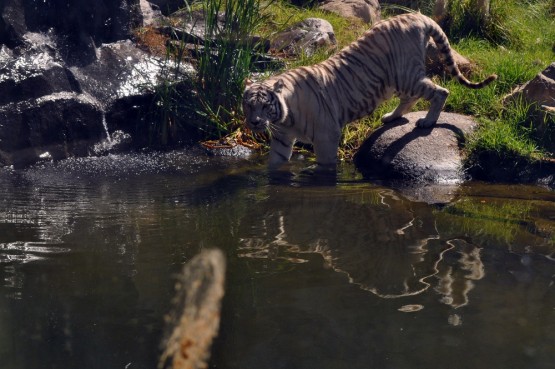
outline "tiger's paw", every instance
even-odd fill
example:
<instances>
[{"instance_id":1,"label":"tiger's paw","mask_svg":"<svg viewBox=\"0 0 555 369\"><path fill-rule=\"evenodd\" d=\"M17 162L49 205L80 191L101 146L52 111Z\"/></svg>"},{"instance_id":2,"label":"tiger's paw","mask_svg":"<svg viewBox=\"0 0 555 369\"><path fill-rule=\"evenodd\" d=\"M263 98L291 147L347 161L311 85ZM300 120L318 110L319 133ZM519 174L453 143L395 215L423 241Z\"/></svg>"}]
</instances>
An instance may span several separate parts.
<instances>
[{"instance_id":1,"label":"tiger's paw","mask_svg":"<svg viewBox=\"0 0 555 369\"><path fill-rule=\"evenodd\" d=\"M331 165L314 164L301 170L301 174L306 175L314 176L315 175L335 175L337 169L335 164Z\"/></svg>"},{"instance_id":2,"label":"tiger's paw","mask_svg":"<svg viewBox=\"0 0 555 369\"><path fill-rule=\"evenodd\" d=\"M429 128L435 125L437 121L425 118L421 118L417 120L416 125L417 127L422 128Z\"/></svg>"},{"instance_id":3,"label":"tiger's paw","mask_svg":"<svg viewBox=\"0 0 555 369\"><path fill-rule=\"evenodd\" d=\"M393 114L393 112L391 112L384 115L383 115L381 119L382 123L386 124L391 122L399 118L401 118L400 117Z\"/></svg>"}]
</instances>

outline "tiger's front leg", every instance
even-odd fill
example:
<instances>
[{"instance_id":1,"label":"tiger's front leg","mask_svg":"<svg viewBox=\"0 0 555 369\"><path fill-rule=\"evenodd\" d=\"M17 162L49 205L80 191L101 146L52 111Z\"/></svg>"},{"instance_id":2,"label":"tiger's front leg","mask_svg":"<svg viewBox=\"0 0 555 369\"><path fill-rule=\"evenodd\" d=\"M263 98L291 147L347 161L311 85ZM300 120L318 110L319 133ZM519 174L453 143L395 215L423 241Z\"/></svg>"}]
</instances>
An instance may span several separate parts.
<instances>
[{"instance_id":1,"label":"tiger's front leg","mask_svg":"<svg viewBox=\"0 0 555 369\"><path fill-rule=\"evenodd\" d=\"M270 170L276 170L280 168L283 164L290 160L293 150L293 146L295 142L295 138L284 135L277 135L277 134L272 137L270 145L270 150L268 166Z\"/></svg>"},{"instance_id":2,"label":"tiger's front leg","mask_svg":"<svg viewBox=\"0 0 555 369\"><path fill-rule=\"evenodd\" d=\"M337 168L337 152L339 145L341 135L340 131L331 133L330 131L326 136L316 139L313 143L314 151L316 156L317 164L315 170L318 172L335 172Z\"/></svg>"}]
</instances>

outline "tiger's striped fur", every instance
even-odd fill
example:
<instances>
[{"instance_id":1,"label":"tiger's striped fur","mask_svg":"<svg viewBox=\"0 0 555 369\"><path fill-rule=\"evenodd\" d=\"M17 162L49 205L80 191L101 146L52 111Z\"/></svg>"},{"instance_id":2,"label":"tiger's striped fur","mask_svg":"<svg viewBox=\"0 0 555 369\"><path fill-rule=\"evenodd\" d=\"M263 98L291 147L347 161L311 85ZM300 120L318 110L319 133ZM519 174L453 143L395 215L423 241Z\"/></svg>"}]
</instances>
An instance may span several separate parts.
<instances>
[{"instance_id":1,"label":"tiger's striped fur","mask_svg":"<svg viewBox=\"0 0 555 369\"><path fill-rule=\"evenodd\" d=\"M436 122L450 91L435 84L426 76L425 63L426 48L430 37L434 40L449 72L460 84L473 89L482 88L497 78L493 75L478 83L472 83L462 75L454 61L450 46L446 35L434 21L419 13L410 13L394 17L376 24L356 41L343 49L339 53L316 65L293 69L256 83L247 83L243 98L243 107L247 126L254 132L269 130L272 136L269 163L270 168L276 168L290 159L295 140L313 144L317 162L321 166L335 168L338 147L343 126L348 123L370 114L382 102L396 95L400 98L400 104L395 110L383 116L381 121L388 123L406 114L421 97L431 102L430 108L426 116L417 122L418 127L432 127Z\"/></svg>"}]
</instances>

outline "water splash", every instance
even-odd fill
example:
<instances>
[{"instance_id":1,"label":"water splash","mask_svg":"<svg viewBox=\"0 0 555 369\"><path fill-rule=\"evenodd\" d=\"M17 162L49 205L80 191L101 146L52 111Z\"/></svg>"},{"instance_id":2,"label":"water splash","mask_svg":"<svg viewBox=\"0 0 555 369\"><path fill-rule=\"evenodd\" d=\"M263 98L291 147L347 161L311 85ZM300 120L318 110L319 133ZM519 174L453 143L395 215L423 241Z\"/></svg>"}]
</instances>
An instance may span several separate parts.
<instances>
[{"instance_id":1,"label":"water splash","mask_svg":"<svg viewBox=\"0 0 555 369\"><path fill-rule=\"evenodd\" d=\"M132 139L131 135L120 130L115 131L111 136L107 130L107 128L105 125L107 136L107 138L101 141L93 146L93 153L96 155L104 155L115 152L124 150L127 146L131 143ZM105 122L103 119L103 125Z\"/></svg>"},{"instance_id":2,"label":"water splash","mask_svg":"<svg viewBox=\"0 0 555 369\"><path fill-rule=\"evenodd\" d=\"M102 124L106 134L106 140L111 143L112 141L112 139L109 132L107 123L106 121L105 112L102 112Z\"/></svg>"}]
</instances>

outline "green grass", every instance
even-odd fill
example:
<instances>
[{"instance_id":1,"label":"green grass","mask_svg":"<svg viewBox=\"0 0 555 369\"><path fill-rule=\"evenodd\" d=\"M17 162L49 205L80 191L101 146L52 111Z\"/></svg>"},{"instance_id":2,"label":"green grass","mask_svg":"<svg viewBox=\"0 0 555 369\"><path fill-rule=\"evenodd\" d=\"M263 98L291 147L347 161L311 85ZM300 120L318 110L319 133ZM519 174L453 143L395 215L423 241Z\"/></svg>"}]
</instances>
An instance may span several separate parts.
<instances>
[{"instance_id":1,"label":"green grass","mask_svg":"<svg viewBox=\"0 0 555 369\"><path fill-rule=\"evenodd\" d=\"M532 129L527 122L531 106L526 104L521 101L517 101L509 104L506 108L500 110L498 119L481 118L481 125L478 131L474 135L470 136L466 148L470 156L475 155L480 152L494 152L501 156L508 157L518 157L527 158L534 161L548 154L541 151L537 144L532 138Z\"/></svg>"}]
</instances>

